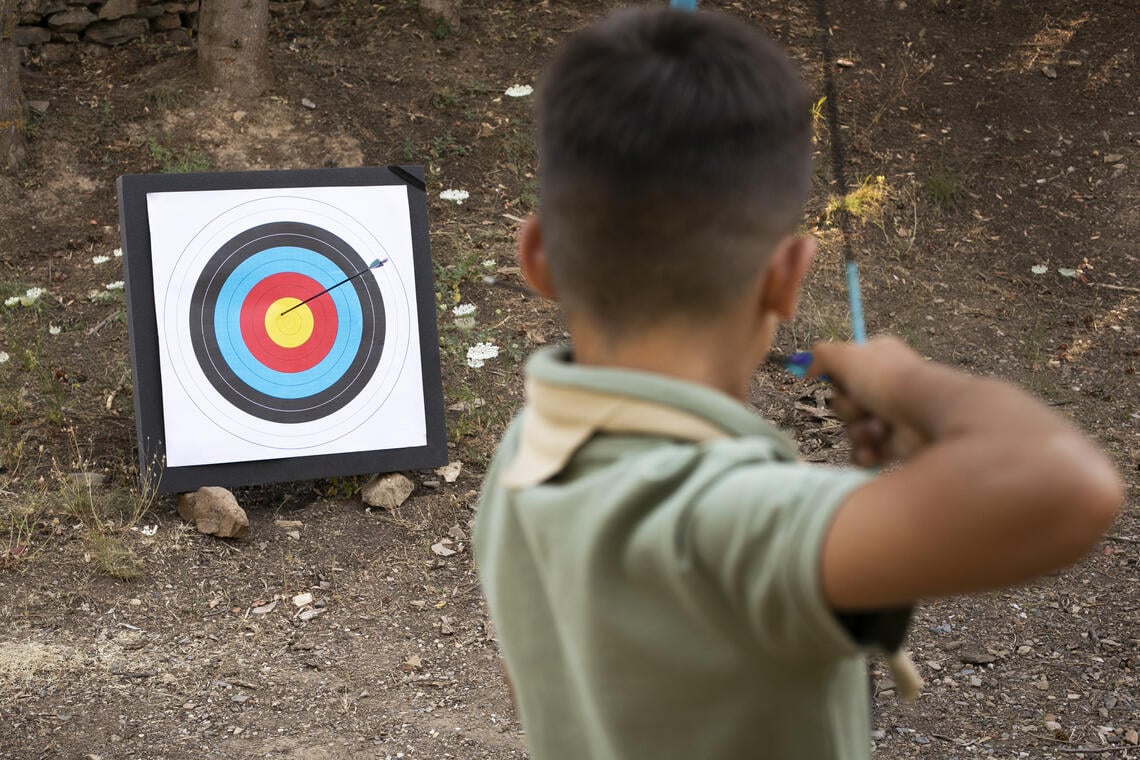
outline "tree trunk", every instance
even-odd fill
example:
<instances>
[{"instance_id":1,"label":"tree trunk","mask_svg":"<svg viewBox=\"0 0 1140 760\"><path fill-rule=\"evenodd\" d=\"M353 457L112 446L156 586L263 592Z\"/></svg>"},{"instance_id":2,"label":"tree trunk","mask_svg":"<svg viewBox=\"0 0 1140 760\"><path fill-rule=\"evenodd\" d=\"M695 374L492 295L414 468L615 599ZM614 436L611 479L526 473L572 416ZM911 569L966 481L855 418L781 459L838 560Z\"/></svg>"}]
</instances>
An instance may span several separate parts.
<instances>
[{"instance_id":1,"label":"tree trunk","mask_svg":"<svg viewBox=\"0 0 1140 760\"><path fill-rule=\"evenodd\" d=\"M200 74L208 84L221 88L236 98L257 97L272 88L274 82L269 60L268 43L269 9L268 0L202 0L199 19L198 68Z\"/></svg>"},{"instance_id":2,"label":"tree trunk","mask_svg":"<svg viewBox=\"0 0 1140 760\"><path fill-rule=\"evenodd\" d=\"M9 172L22 165L26 154L25 130L26 120L26 106L20 82L20 66L17 48L11 39L16 20L16 0L0 0L0 171Z\"/></svg>"},{"instance_id":3,"label":"tree trunk","mask_svg":"<svg viewBox=\"0 0 1140 760\"><path fill-rule=\"evenodd\" d=\"M460 13L462 0L419 0L419 11L422 23L436 38L441 39L460 31Z\"/></svg>"}]
</instances>

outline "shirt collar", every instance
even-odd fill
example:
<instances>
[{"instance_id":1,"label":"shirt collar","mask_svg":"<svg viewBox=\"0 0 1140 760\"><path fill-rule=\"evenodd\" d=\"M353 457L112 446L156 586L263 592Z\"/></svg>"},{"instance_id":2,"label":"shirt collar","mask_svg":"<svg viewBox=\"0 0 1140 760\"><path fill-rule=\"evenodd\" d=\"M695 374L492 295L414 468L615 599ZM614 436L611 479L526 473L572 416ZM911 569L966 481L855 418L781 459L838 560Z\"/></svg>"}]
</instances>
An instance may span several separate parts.
<instances>
[{"instance_id":1,"label":"shirt collar","mask_svg":"<svg viewBox=\"0 0 1140 760\"><path fill-rule=\"evenodd\" d=\"M562 470L582 445L599 432L651 435L696 442L732 437L759 436L770 440L781 457L793 461L797 455L793 441L741 402L709 387L653 373L620 368L574 364L569 346L543 349L533 355L526 365L527 405L522 415L519 445L500 480L507 488L525 488L544 482Z\"/></svg>"}]
</instances>

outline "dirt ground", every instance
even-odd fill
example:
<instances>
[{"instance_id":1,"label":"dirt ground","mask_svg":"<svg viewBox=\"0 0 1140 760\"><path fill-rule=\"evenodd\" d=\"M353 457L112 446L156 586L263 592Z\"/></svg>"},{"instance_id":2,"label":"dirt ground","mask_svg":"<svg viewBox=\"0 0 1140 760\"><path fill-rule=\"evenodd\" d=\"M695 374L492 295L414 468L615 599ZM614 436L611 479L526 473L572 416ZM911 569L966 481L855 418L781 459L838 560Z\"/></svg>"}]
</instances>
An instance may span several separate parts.
<instances>
[{"instance_id":1,"label":"dirt ground","mask_svg":"<svg viewBox=\"0 0 1140 760\"><path fill-rule=\"evenodd\" d=\"M439 39L417 25L414 0L343 0L329 10L275 13L271 33L276 90L255 102L233 102L195 82L192 50L143 41L65 65L27 64L25 94L36 104L27 171L0 181L0 300L44 288L37 303L0 308L0 458L0 758L523 758L525 741L508 699L466 540L481 474L503 428L521 401L520 363L535 346L564 338L555 310L515 291L486 286L482 274L517 282L511 242L518 222L536 203L530 97L506 97L509 86L530 84L560 38L617 3L467 0L462 32ZM910 644L928 687L916 703L899 702L883 666L873 662L877 758L1002 758L1140 757L1140 626L1138 487L1140 480L1140 303L1140 69L1137 51L1140 11L1132 0L927 0L847 0L830 4L842 143L856 211L852 243L862 264L869 330L895 332L932 358L1021 382L1077 421L1109 450L1129 482L1127 509L1099 549L1077 567L1017 590L920 607ZM451 458L464 466L454 484L431 472L409 473L418 487L396 512L367 510L355 494L359 477L238 490L252 522L248 540L206 538L179 520L172 500L138 493L126 319L121 291L105 287L121 279L114 179L124 173L394 164L426 164ZM841 272L841 235L827 211L833 197L827 120L820 117L816 191L806 220L824 246L798 321L778 338L785 352L849 335ZM753 401L763 414L796 432L808 460L843 461L847 451L834 419L818 403L822 388L765 368L756 376ZM825 88L814 2L702 2L749 20L787 44L819 97ZM465 366L466 348L477 341L494 341L502 350L480 370ZM448 310L459 302L477 305L475 330L459 329ZM105 475L103 486L76 485L75 472ZM471 193L461 205L438 198L448 188ZM443 558L430 549L445 537L457 553ZM300 610L291 600L304 592L315 599Z\"/></svg>"}]
</instances>

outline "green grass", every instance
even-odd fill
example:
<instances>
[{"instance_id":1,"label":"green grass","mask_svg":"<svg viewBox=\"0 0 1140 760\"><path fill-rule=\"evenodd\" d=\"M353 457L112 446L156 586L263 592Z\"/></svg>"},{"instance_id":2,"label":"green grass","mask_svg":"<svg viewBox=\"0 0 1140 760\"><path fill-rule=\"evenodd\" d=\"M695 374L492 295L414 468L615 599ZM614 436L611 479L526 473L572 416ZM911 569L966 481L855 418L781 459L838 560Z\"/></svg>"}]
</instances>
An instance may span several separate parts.
<instances>
[{"instance_id":1,"label":"green grass","mask_svg":"<svg viewBox=\"0 0 1140 760\"><path fill-rule=\"evenodd\" d=\"M967 191L959 176L943 164L938 164L926 179L925 184L926 193L933 206L942 211L947 211L955 209L967 195Z\"/></svg>"},{"instance_id":2,"label":"green grass","mask_svg":"<svg viewBox=\"0 0 1140 760\"><path fill-rule=\"evenodd\" d=\"M167 148L152 138L148 142L148 149L152 159L157 163L163 173L191 173L208 171L212 166L209 156L201 152L191 149L182 150Z\"/></svg>"}]
</instances>

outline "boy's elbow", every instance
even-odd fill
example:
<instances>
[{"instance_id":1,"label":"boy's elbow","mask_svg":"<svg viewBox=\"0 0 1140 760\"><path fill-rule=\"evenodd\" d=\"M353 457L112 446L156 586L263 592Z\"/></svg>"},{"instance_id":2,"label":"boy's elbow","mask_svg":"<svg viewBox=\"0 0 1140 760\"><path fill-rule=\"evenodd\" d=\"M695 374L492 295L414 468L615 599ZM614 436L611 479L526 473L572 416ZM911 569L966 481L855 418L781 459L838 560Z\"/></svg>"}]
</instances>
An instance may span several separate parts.
<instances>
[{"instance_id":1,"label":"boy's elbow","mask_svg":"<svg viewBox=\"0 0 1140 760\"><path fill-rule=\"evenodd\" d=\"M1066 487L1057 493L1065 493L1066 519L1060 521L1071 545L1074 561L1082 556L1099 542L1112 525L1120 511L1124 500L1125 486L1119 473L1107 456L1082 439L1076 447L1065 446L1060 453L1069 458L1070 466L1076 462L1076 472Z\"/></svg>"}]
</instances>

